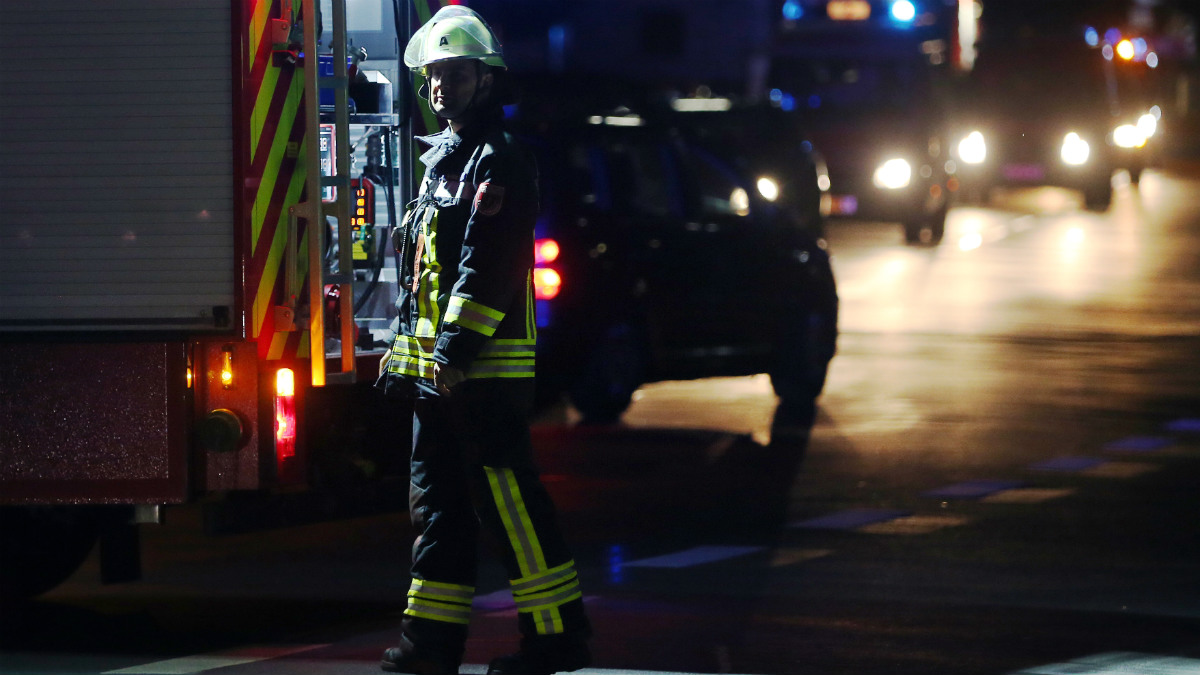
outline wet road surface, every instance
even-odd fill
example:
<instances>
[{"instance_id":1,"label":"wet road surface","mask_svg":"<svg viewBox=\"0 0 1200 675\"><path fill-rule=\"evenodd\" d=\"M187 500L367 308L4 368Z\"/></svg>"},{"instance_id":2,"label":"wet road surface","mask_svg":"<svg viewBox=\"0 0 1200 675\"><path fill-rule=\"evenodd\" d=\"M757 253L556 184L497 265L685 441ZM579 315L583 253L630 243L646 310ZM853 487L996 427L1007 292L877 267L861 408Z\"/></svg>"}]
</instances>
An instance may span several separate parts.
<instances>
[{"instance_id":1,"label":"wet road surface","mask_svg":"<svg viewBox=\"0 0 1200 675\"><path fill-rule=\"evenodd\" d=\"M1083 213L1070 193L1041 191L1011 195L993 208L956 208L939 248L904 247L899 225L832 223L829 236L842 299L841 340L813 428L773 425L774 399L765 376L644 386L619 426L573 426L570 411L547 417L534 428L539 460L573 544L595 630L593 674L624 670L684 673L991 675L1058 673L1200 674L1200 216L1195 181L1148 172L1139 188L1121 184L1109 214ZM169 510L167 526L144 528L145 581L99 586L94 559L65 585L25 609L0 616L0 673L373 673L381 650L393 644L408 585L406 558L411 532L402 513L216 537L204 536L197 508ZM513 648L515 615L500 566L492 562L483 571L464 673Z\"/></svg>"}]
</instances>

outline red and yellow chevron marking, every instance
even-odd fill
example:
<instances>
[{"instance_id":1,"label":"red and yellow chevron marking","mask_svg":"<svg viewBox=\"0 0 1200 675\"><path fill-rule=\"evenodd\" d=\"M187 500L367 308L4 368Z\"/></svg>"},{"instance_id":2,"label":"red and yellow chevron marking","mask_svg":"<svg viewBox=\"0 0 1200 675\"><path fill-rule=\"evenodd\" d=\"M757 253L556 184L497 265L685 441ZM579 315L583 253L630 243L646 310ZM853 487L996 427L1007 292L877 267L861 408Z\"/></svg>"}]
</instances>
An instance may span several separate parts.
<instances>
[{"instance_id":1,"label":"red and yellow chevron marking","mask_svg":"<svg viewBox=\"0 0 1200 675\"><path fill-rule=\"evenodd\" d=\"M307 355L307 333L299 331L276 331L273 307L286 303L283 270L289 207L304 199L305 168L304 81L302 69L294 65L273 63L269 26L271 18L280 18L281 0L246 0L250 9L246 44L249 51L243 80L245 117L249 122L249 149L247 183L251 188L246 305L250 308L248 334L258 342L258 358L268 360ZM302 280L307 270L306 237L301 229L298 277Z\"/></svg>"},{"instance_id":2,"label":"red and yellow chevron marking","mask_svg":"<svg viewBox=\"0 0 1200 675\"><path fill-rule=\"evenodd\" d=\"M243 113L249 124L246 182L251 188L247 198L250 205L245 305L250 308L247 333L258 343L258 358L265 360L308 358L309 333L303 330L285 331L275 329L274 308L286 303L284 263L289 208L305 198L305 127L303 71L298 66L273 61L269 19L280 18L285 0L244 0L249 18L245 42L247 50L247 72L243 73ZM420 26L443 4L454 4L452 0L417 0L412 3ZM297 283L302 290L307 272L307 238L302 221L299 233ZM426 133L433 133L441 127L424 102L417 104ZM292 0L292 6L299 6L299 0Z\"/></svg>"}]
</instances>

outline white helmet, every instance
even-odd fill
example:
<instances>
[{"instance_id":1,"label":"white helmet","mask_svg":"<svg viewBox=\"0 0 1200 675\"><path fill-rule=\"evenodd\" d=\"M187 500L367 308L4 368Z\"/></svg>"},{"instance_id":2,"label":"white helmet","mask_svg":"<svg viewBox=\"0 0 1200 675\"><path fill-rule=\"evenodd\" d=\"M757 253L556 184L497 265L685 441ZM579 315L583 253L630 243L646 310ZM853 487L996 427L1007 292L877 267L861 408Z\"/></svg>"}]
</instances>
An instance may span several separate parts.
<instances>
[{"instance_id":1,"label":"white helmet","mask_svg":"<svg viewBox=\"0 0 1200 675\"><path fill-rule=\"evenodd\" d=\"M501 68L505 67L500 44L492 30L479 14L467 7L452 5L441 9L412 36L405 50L404 62L410 69L422 70L431 63L455 59L478 59L487 65Z\"/></svg>"}]
</instances>

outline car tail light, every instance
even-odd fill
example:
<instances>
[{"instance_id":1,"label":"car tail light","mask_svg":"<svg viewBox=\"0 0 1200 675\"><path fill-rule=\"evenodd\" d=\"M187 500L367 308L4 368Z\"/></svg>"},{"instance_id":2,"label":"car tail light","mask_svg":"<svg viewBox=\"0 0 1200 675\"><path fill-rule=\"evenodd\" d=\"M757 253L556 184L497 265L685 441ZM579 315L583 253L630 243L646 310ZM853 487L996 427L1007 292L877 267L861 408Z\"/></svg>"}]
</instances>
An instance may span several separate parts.
<instances>
[{"instance_id":1,"label":"car tail light","mask_svg":"<svg viewBox=\"0 0 1200 675\"><path fill-rule=\"evenodd\" d=\"M275 443L277 460L281 465L285 460L295 456L296 446L296 424L294 374L290 368L280 368L276 374L275 401Z\"/></svg>"},{"instance_id":2,"label":"car tail light","mask_svg":"<svg viewBox=\"0 0 1200 675\"><path fill-rule=\"evenodd\" d=\"M560 253L560 248L558 243L552 239L538 239L535 243L535 260L536 264L544 264L554 262L558 257Z\"/></svg>"},{"instance_id":3,"label":"car tail light","mask_svg":"<svg viewBox=\"0 0 1200 675\"><path fill-rule=\"evenodd\" d=\"M562 279L558 272L550 268L539 267L534 270L535 297L539 300L547 300L555 298L559 293L561 289Z\"/></svg>"}]
</instances>

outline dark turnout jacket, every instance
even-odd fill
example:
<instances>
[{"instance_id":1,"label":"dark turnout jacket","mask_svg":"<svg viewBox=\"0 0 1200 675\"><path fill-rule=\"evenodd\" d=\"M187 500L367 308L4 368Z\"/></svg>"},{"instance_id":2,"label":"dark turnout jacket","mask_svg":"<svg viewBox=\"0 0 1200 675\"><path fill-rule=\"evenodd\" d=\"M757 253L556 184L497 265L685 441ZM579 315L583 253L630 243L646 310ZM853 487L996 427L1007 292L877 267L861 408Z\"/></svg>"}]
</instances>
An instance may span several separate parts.
<instances>
[{"instance_id":1,"label":"dark turnout jacket","mask_svg":"<svg viewBox=\"0 0 1200 675\"><path fill-rule=\"evenodd\" d=\"M498 113L475 122L456 133L450 129L418 139L431 147L420 158L426 168L417 199L413 202L395 239L402 266L389 362L379 385L389 392L434 394L433 367L436 362L463 370L468 379L521 379L534 377L536 330L532 273L534 227L538 209L536 169L530 155L506 133Z\"/></svg>"}]
</instances>

